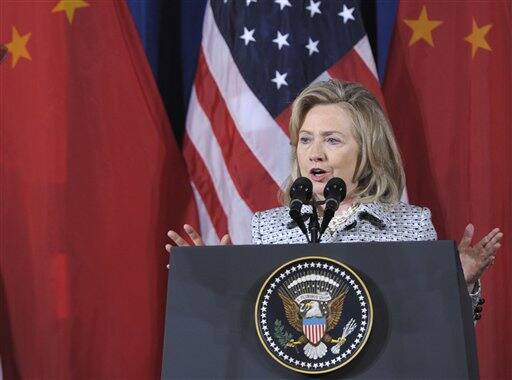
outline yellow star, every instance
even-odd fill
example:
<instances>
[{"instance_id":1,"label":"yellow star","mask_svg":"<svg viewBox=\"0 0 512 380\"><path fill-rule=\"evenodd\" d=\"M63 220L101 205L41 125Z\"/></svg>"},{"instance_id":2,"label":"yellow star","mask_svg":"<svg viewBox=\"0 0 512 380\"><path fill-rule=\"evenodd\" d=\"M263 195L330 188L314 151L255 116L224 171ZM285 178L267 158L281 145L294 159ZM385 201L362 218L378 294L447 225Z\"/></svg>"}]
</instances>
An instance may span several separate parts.
<instances>
[{"instance_id":1,"label":"yellow star","mask_svg":"<svg viewBox=\"0 0 512 380\"><path fill-rule=\"evenodd\" d=\"M472 57L473 59L479 47L480 48L485 49L492 52L492 49L487 42L485 38L486 35L489 31L492 28L493 24L486 25L479 28L474 18L473 17L472 27L472 31L469 35L465 37L465 41L466 41L472 45Z\"/></svg>"},{"instance_id":2,"label":"yellow star","mask_svg":"<svg viewBox=\"0 0 512 380\"><path fill-rule=\"evenodd\" d=\"M21 36L15 27L13 25L12 30L12 41L5 45L12 56L12 68L15 67L20 57L27 58L25 59L31 60L31 57L26 47L26 45L31 36L31 32Z\"/></svg>"},{"instance_id":3,"label":"yellow star","mask_svg":"<svg viewBox=\"0 0 512 380\"><path fill-rule=\"evenodd\" d=\"M58 4L52 9L52 13L63 11L66 13L66 16L70 24L72 23L74 15L75 10L81 8L89 7L90 6L86 1L82 0L60 0Z\"/></svg>"},{"instance_id":4,"label":"yellow star","mask_svg":"<svg viewBox=\"0 0 512 380\"><path fill-rule=\"evenodd\" d=\"M438 20L432 20L428 19L427 11L425 6L423 6L420 14L417 20L404 19L403 21L412 29L413 33L409 42L409 46L413 45L413 44L422 39L426 41L429 45L433 47L434 45L432 37L432 31L438 27L443 22Z\"/></svg>"}]
</instances>

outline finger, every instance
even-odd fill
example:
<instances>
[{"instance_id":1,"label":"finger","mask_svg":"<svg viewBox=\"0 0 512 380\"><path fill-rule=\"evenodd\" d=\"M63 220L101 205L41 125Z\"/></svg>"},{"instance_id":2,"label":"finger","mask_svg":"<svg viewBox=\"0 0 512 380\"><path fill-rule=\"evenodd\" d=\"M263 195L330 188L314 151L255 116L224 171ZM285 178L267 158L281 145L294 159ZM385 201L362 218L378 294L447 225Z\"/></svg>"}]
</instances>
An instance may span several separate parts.
<instances>
[{"instance_id":1,"label":"finger","mask_svg":"<svg viewBox=\"0 0 512 380\"><path fill-rule=\"evenodd\" d=\"M503 233L498 233L492 237L485 245L485 248L490 249L494 248L494 246L500 242L503 236Z\"/></svg>"},{"instance_id":2,"label":"finger","mask_svg":"<svg viewBox=\"0 0 512 380\"><path fill-rule=\"evenodd\" d=\"M222 238L220 242L220 245L229 245L231 242L230 238L228 234L225 234Z\"/></svg>"},{"instance_id":3,"label":"finger","mask_svg":"<svg viewBox=\"0 0 512 380\"><path fill-rule=\"evenodd\" d=\"M172 248L171 244L166 244L165 247L166 250L169 254L171 251L171 246Z\"/></svg>"},{"instance_id":4,"label":"finger","mask_svg":"<svg viewBox=\"0 0 512 380\"><path fill-rule=\"evenodd\" d=\"M491 249L489 253L489 257L490 256L494 257L496 254L499 248L501 248L501 244L500 243L496 243Z\"/></svg>"},{"instance_id":5,"label":"finger","mask_svg":"<svg viewBox=\"0 0 512 380\"><path fill-rule=\"evenodd\" d=\"M189 236L196 246L200 246L204 245L204 243L201 237L193 227L187 224L185 224L183 228L184 228L185 231Z\"/></svg>"},{"instance_id":6,"label":"finger","mask_svg":"<svg viewBox=\"0 0 512 380\"><path fill-rule=\"evenodd\" d=\"M491 240L495 237L500 234L500 232L499 228L495 228L483 238L482 239L479 243L479 245L481 245L483 247L489 244Z\"/></svg>"},{"instance_id":7,"label":"finger","mask_svg":"<svg viewBox=\"0 0 512 380\"><path fill-rule=\"evenodd\" d=\"M459 249L464 248L468 248L471 244L474 232L474 227L471 223L466 226L463 235L459 244Z\"/></svg>"},{"instance_id":8,"label":"finger","mask_svg":"<svg viewBox=\"0 0 512 380\"><path fill-rule=\"evenodd\" d=\"M167 235L171 238L177 246L189 246L185 239L184 239L178 234L174 231L170 230Z\"/></svg>"}]
</instances>

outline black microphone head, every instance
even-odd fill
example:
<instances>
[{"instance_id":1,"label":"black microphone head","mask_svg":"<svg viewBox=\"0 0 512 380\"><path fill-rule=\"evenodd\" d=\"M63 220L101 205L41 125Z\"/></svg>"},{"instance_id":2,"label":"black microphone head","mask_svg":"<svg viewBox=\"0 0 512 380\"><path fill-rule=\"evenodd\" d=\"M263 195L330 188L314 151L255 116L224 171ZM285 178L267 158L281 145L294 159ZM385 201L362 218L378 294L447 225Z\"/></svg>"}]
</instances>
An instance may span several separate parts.
<instances>
[{"instance_id":1,"label":"black microphone head","mask_svg":"<svg viewBox=\"0 0 512 380\"><path fill-rule=\"evenodd\" d=\"M313 187L312 183L308 178L304 177L298 177L293 183L290 189L290 197L291 201L295 200L299 200L303 204L309 202L312 196L312 191Z\"/></svg>"},{"instance_id":2,"label":"black microphone head","mask_svg":"<svg viewBox=\"0 0 512 380\"><path fill-rule=\"evenodd\" d=\"M337 177L332 177L327 183L324 189L324 196L326 200L326 207L333 208L336 210L341 202L346 196L346 184L341 178Z\"/></svg>"}]
</instances>

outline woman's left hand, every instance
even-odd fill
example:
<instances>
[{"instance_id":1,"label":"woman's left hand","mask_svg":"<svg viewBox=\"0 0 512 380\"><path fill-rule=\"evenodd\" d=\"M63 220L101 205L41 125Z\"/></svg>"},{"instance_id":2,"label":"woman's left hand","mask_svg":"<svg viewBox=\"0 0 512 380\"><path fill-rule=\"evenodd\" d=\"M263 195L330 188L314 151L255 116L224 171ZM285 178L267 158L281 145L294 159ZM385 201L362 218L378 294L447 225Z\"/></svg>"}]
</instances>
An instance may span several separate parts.
<instances>
[{"instance_id":1,"label":"woman's left hand","mask_svg":"<svg viewBox=\"0 0 512 380\"><path fill-rule=\"evenodd\" d=\"M503 236L503 234L498 227L489 232L480 242L471 247L472 240L474 233L474 226L469 223L466 227L458 247L461 262L466 282L468 289L473 286L487 268L494 263L495 258L497 251L501 246L500 242Z\"/></svg>"}]
</instances>

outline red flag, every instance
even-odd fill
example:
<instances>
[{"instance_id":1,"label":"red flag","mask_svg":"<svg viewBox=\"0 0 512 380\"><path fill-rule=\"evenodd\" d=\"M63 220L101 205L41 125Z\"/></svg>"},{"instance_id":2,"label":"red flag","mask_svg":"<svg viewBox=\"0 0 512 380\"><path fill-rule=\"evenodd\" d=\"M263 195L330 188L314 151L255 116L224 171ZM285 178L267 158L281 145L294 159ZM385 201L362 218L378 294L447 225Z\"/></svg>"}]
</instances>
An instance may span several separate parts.
<instances>
[{"instance_id":1,"label":"red flag","mask_svg":"<svg viewBox=\"0 0 512 380\"><path fill-rule=\"evenodd\" d=\"M386 104L405 159L408 192L412 202L430 207L433 212L434 223L441 238L459 240L467 223L472 222L476 227L475 243L496 226L503 230L505 237L495 265L483 278L483 295L486 300L482 319L477 326L480 371L483 378L512 378L511 351L508 344L512 339L512 294L506 285L512 273L511 242L512 189L510 177L512 173L512 136L511 97L512 79L511 38L512 32L510 3L499 1L487 2L432 2L408 1L400 3L384 88Z\"/></svg>"},{"instance_id":2,"label":"red flag","mask_svg":"<svg viewBox=\"0 0 512 380\"><path fill-rule=\"evenodd\" d=\"M154 378L160 375L166 275L165 231L186 221L197 224L197 216L183 161L176 144L125 1L56 0L28 2L4 1L0 3L0 41L7 55L0 66L1 150L0 182L1 190L0 237L1 282L1 356L5 375L10 378Z\"/></svg>"}]
</instances>

